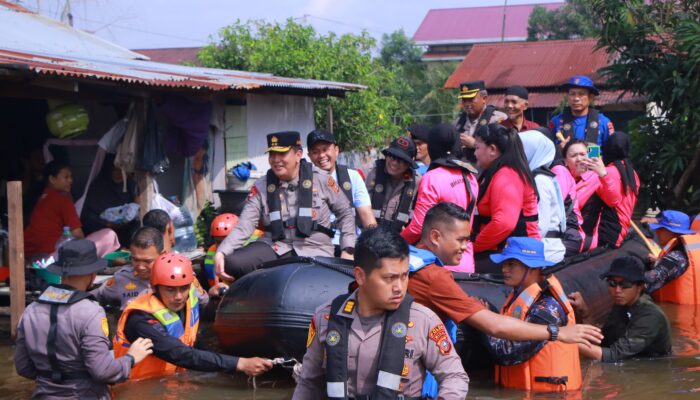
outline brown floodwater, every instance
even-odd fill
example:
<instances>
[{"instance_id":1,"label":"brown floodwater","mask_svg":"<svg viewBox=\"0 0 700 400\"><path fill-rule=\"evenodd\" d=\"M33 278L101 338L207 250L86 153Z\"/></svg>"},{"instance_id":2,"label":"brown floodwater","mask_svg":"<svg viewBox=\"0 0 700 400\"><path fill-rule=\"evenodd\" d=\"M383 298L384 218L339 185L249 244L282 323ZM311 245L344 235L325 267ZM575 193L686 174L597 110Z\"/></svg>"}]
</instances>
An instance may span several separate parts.
<instances>
[{"instance_id":1,"label":"brown floodwater","mask_svg":"<svg viewBox=\"0 0 700 400\"><path fill-rule=\"evenodd\" d=\"M685 306L662 304L672 324L674 357L651 360L635 360L614 364L591 363L587 361L583 363L584 385L581 398L586 399L622 398L637 399L700 398L700 306ZM118 385L116 391L119 399L143 400L160 399L224 399L259 400L290 399L295 383L283 369L271 376L256 378L256 389L246 378L216 373L189 372L165 379L135 382ZM5 338L0 343L0 399L25 399L31 396L33 382L17 376L12 365L13 345ZM468 398L483 399L518 399L526 397L522 391L498 389L487 379L473 375ZM536 395L537 398L565 398L561 395Z\"/></svg>"}]
</instances>

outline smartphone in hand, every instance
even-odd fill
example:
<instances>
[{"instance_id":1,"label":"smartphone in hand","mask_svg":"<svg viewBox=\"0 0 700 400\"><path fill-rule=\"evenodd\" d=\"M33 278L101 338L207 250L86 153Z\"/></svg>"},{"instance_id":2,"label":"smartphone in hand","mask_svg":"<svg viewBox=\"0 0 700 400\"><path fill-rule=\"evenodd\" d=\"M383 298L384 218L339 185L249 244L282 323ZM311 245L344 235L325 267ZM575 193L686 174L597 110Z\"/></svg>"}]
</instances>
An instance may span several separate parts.
<instances>
[{"instance_id":1,"label":"smartphone in hand","mask_svg":"<svg viewBox=\"0 0 700 400\"><path fill-rule=\"evenodd\" d=\"M600 146L596 145L589 145L587 146L588 150L588 158L599 158L600 156Z\"/></svg>"}]
</instances>

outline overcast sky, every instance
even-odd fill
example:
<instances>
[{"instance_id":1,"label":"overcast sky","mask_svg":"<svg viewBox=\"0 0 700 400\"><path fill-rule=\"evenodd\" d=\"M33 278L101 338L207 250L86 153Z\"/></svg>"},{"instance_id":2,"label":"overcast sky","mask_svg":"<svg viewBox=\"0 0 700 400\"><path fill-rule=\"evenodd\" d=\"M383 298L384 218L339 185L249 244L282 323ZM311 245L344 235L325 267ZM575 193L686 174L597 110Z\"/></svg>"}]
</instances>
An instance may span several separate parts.
<instances>
[{"instance_id":1,"label":"overcast sky","mask_svg":"<svg viewBox=\"0 0 700 400\"><path fill-rule=\"evenodd\" d=\"M210 36L215 35L219 29L238 20L261 19L284 22L289 17L312 24L318 32L359 33L364 29L379 40L382 34L403 28L408 36L412 36L429 9L442 8L502 5L505 0L422 0L193 0L69 0L74 18L74 26L95 33L101 37L128 48L194 47L208 44ZM19 0L21 5L56 19L60 19L66 0ZM557 0L507 0L508 5L553 2Z\"/></svg>"}]
</instances>

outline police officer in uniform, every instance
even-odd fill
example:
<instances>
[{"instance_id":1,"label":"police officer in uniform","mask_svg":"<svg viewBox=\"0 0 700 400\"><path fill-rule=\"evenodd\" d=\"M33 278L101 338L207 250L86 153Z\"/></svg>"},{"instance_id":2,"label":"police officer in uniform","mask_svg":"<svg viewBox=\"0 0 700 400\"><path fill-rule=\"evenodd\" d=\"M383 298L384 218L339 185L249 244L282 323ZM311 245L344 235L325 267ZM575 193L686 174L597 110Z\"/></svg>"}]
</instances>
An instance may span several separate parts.
<instances>
[{"instance_id":1,"label":"police officer in uniform","mask_svg":"<svg viewBox=\"0 0 700 400\"><path fill-rule=\"evenodd\" d=\"M150 278L152 266L155 261L164 251L164 237L156 228L148 227L141 227L133 235L129 249L131 253L131 264L124 267L115 272L113 277L104 282L101 286L89 292L101 305L114 304L119 304L121 311L137 297L150 289ZM200 303L205 306L209 303L209 297L206 291L195 281L196 293Z\"/></svg>"},{"instance_id":2,"label":"police officer in uniform","mask_svg":"<svg viewBox=\"0 0 700 400\"><path fill-rule=\"evenodd\" d=\"M463 110L455 122L455 125L460 136L460 141L464 149L464 155L466 159L472 163L476 161L474 155L475 141L474 134L477 127L491 123L500 123L508 119L507 115L499 111L493 105L486 105L488 95L485 82L482 80L461 83L458 97L461 101Z\"/></svg>"},{"instance_id":3,"label":"police officer in uniform","mask_svg":"<svg viewBox=\"0 0 700 400\"><path fill-rule=\"evenodd\" d=\"M386 159L376 160L375 165L366 178L366 182L371 198L372 207L374 215L380 225L389 227L396 232L400 232L410 221L417 191L421 177L416 170L417 166L414 160L416 153L416 145L410 137L399 137L390 143L390 146L382 151Z\"/></svg>"},{"instance_id":4,"label":"police officer in uniform","mask_svg":"<svg viewBox=\"0 0 700 400\"><path fill-rule=\"evenodd\" d=\"M351 206L334 178L303 159L300 136L299 132L279 132L267 135L267 139L270 168L265 177L258 179L253 187L235 228L218 247L214 261L217 274L220 278L228 280L234 279L254 270L261 263L295 255L302 256L334 256L334 249L331 240L335 234L331 228L330 215L335 214L337 227L341 233L340 239L341 257L351 259L354 252L355 232L355 223ZM243 247L243 243L251 236L258 225L263 225L265 233L264 237Z\"/></svg>"},{"instance_id":5,"label":"police officer in uniform","mask_svg":"<svg viewBox=\"0 0 700 400\"><path fill-rule=\"evenodd\" d=\"M315 166L331 174L352 206L353 206L361 226L365 228L376 226L377 223L372 211L370 198L365 183L360 175L355 169L351 169L346 166L336 162L340 151L335 136L330 132L318 129L309 133L307 137L307 145L309 158Z\"/></svg>"},{"instance_id":6,"label":"police officer in uniform","mask_svg":"<svg viewBox=\"0 0 700 400\"><path fill-rule=\"evenodd\" d=\"M469 379L441 321L432 311L418 304L407 294L409 250L405 240L385 226L364 231L358 240L354 272L358 289L349 294L342 295L317 310L311 322L301 376L293 396L293 400L320 399L420 399L426 369L439 381L439 399L464 399L467 394Z\"/></svg>"},{"instance_id":7,"label":"police officer in uniform","mask_svg":"<svg viewBox=\"0 0 700 400\"><path fill-rule=\"evenodd\" d=\"M563 112L555 116L550 120L549 127L555 134L562 149L572 138L601 146L607 142L607 138L615 132L613 124L607 117L592 106L593 101L599 92L590 78L582 75L575 75L562 87L566 92L568 105Z\"/></svg>"},{"instance_id":8,"label":"police officer in uniform","mask_svg":"<svg viewBox=\"0 0 700 400\"><path fill-rule=\"evenodd\" d=\"M26 378L36 380L37 385L32 398L74 398L111 399L108 385L124 381L128 378L132 367L151 353L152 342L148 339L137 338L123 357L115 359L111 352L111 343L108 338L108 325L104 310L85 291L93 282L97 272L105 268L107 264L106 260L97 257L94 242L87 240L74 240L63 244L59 250L59 260L47 268L50 272L62 275L62 284L52 284L41 295L38 300L27 307L19 322L14 362L17 373Z\"/></svg>"}]
</instances>

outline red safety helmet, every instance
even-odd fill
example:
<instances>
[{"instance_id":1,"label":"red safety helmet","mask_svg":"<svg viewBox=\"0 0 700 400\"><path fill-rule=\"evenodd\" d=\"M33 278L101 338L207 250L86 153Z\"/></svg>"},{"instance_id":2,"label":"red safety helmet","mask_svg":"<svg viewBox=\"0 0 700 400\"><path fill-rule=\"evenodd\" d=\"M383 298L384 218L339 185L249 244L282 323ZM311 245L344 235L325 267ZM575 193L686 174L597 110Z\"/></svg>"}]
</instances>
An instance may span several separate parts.
<instances>
[{"instance_id":1,"label":"red safety helmet","mask_svg":"<svg viewBox=\"0 0 700 400\"><path fill-rule=\"evenodd\" d=\"M225 213L215 217L212 222L210 230L210 235L213 237L226 237L233 229L237 223L239 218L235 214L229 213Z\"/></svg>"},{"instance_id":2,"label":"red safety helmet","mask_svg":"<svg viewBox=\"0 0 700 400\"><path fill-rule=\"evenodd\" d=\"M159 285L177 287L191 284L194 280L194 274L191 261L186 257L180 254L174 253L164 253L156 259L153 265L151 273L150 282L153 286Z\"/></svg>"}]
</instances>

